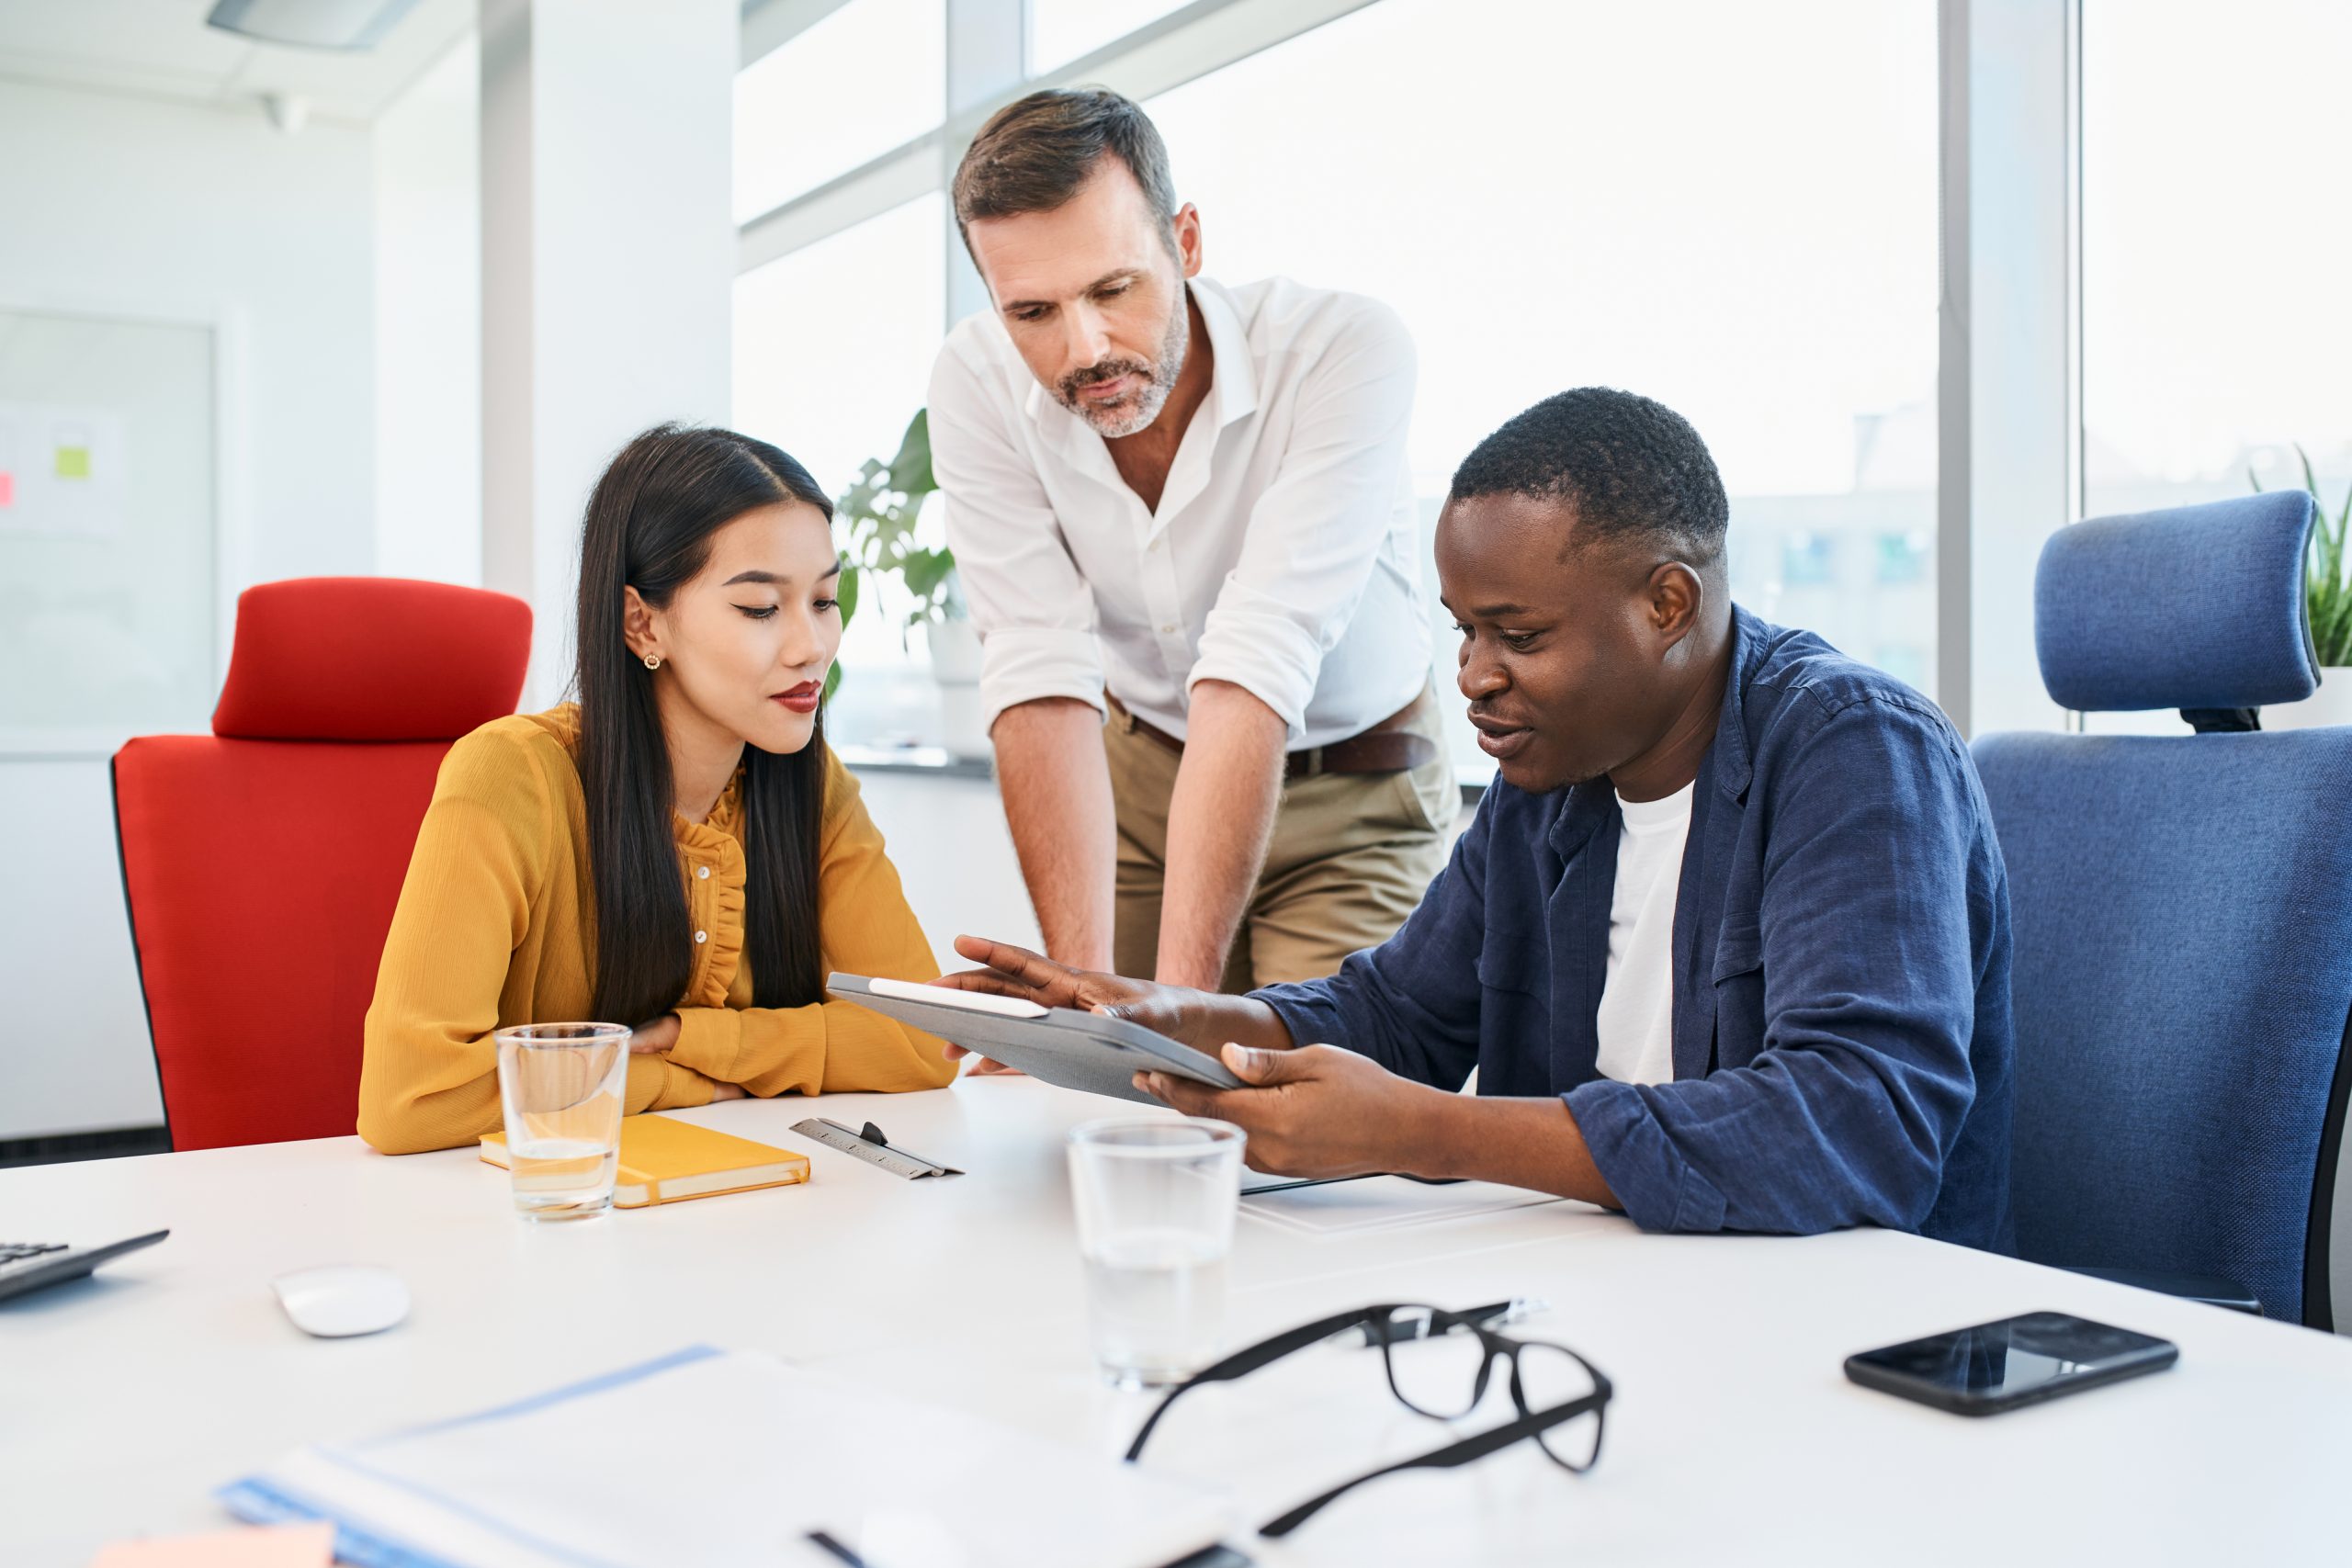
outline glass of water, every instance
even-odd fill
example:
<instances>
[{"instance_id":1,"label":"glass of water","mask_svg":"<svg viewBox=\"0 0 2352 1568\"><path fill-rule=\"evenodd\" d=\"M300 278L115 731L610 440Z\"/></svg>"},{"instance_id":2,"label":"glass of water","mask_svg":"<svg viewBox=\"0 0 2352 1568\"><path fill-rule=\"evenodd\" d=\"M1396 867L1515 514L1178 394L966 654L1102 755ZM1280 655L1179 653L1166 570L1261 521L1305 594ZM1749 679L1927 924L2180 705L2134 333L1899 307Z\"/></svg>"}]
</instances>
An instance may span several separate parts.
<instances>
[{"instance_id":1,"label":"glass of water","mask_svg":"<svg viewBox=\"0 0 2352 1568\"><path fill-rule=\"evenodd\" d=\"M1132 1390L1173 1384L1215 1358L1222 1335L1227 1259L1235 1223L1245 1134L1231 1123L1209 1119L1130 1117L1091 1122L1071 1131L1068 1144L1080 1245L1086 1269L1092 1343L1103 1376L1116 1387Z\"/></svg>"},{"instance_id":2,"label":"glass of water","mask_svg":"<svg viewBox=\"0 0 2352 1568\"><path fill-rule=\"evenodd\" d=\"M517 1025L494 1032L514 1201L520 1214L532 1221L563 1221L600 1216L611 1209L632 1029L597 1021Z\"/></svg>"}]
</instances>

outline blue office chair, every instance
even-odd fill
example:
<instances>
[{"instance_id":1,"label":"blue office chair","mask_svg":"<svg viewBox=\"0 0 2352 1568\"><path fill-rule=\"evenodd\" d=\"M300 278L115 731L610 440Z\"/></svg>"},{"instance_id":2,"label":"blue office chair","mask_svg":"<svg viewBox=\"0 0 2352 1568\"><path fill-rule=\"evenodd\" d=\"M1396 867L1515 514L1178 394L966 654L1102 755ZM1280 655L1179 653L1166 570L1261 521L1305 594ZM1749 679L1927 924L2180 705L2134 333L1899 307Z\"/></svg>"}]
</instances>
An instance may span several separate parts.
<instances>
[{"instance_id":1,"label":"blue office chair","mask_svg":"<svg viewBox=\"0 0 2352 1568\"><path fill-rule=\"evenodd\" d=\"M2352 1046L2352 727L2259 733L2257 707L2310 695L2318 677L2301 584L2313 507L2308 494L2281 492L2072 525L2043 548L2035 585L2036 643L2043 681L2053 701L2080 712L2179 708L2197 733L2165 738L2004 733L1973 746L2011 882L2017 1053L2012 1190L2020 1255L2324 1328L2335 1326L2328 1279L2337 1193Z\"/></svg>"}]
</instances>

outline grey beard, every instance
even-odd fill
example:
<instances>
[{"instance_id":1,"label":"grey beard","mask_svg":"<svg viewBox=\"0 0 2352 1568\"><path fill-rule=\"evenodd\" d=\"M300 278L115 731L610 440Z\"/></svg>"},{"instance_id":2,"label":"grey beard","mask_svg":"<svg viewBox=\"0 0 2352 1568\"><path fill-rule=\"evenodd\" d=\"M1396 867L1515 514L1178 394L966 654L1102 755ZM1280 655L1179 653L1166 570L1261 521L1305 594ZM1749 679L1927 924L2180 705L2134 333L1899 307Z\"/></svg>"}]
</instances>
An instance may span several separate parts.
<instances>
[{"instance_id":1,"label":"grey beard","mask_svg":"<svg viewBox=\"0 0 2352 1568\"><path fill-rule=\"evenodd\" d=\"M1156 420L1172 391L1184 365L1189 344L1189 300L1174 313L1151 374L1132 409L1123 413L1091 411L1072 396L1060 399L1065 407L1080 416L1104 439L1117 439L1140 433Z\"/></svg>"}]
</instances>

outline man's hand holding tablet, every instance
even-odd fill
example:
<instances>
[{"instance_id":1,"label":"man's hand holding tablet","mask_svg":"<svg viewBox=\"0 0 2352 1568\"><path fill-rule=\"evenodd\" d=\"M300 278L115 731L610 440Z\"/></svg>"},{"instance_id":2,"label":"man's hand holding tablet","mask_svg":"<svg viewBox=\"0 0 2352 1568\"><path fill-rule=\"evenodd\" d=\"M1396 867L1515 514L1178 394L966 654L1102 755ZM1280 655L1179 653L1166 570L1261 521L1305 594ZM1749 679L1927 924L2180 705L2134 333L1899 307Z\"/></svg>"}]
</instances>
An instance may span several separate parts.
<instances>
[{"instance_id":1,"label":"man's hand holding tablet","mask_svg":"<svg viewBox=\"0 0 2352 1568\"><path fill-rule=\"evenodd\" d=\"M1320 1179L1392 1171L1441 1179L1469 1176L1555 1190L1565 1189L1529 1176L1525 1159L1499 1158L1487 1170L1477 1154L1498 1133L1505 1156L1555 1143L1562 1111L1557 1100L1480 1102L1397 1077L1367 1057L1329 1044L1299 1047L1272 1010L1260 1001L1072 968L1013 944L958 936L956 951L987 967L943 977L937 985L1057 1008L1102 1013L1141 1025L1217 1060L1239 1083L1226 1089L1149 1069L1135 1074L1133 1088L1182 1111L1234 1122L1250 1134L1245 1161L1258 1171Z\"/></svg>"}]
</instances>

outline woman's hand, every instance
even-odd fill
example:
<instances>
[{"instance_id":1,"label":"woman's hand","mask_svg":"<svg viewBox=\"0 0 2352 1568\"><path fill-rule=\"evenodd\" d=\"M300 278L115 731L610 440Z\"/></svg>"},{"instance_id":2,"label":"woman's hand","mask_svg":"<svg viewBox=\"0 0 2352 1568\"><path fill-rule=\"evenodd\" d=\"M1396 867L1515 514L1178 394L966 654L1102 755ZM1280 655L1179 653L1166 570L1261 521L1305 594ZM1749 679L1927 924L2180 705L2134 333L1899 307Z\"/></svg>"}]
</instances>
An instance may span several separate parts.
<instances>
[{"instance_id":1,"label":"woman's hand","mask_svg":"<svg viewBox=\"0 0 2352 1568\"><path fill-rule=\"evenodd\" d=\"M632 1054L659 1054L672 1049L678 1042L682 1027L680 1014L671 1012L632 1032L629 1048ZM710 1102L747 1098L747 1091L739 1084L714 1080Z\"/></svg>"}]
</instances>

